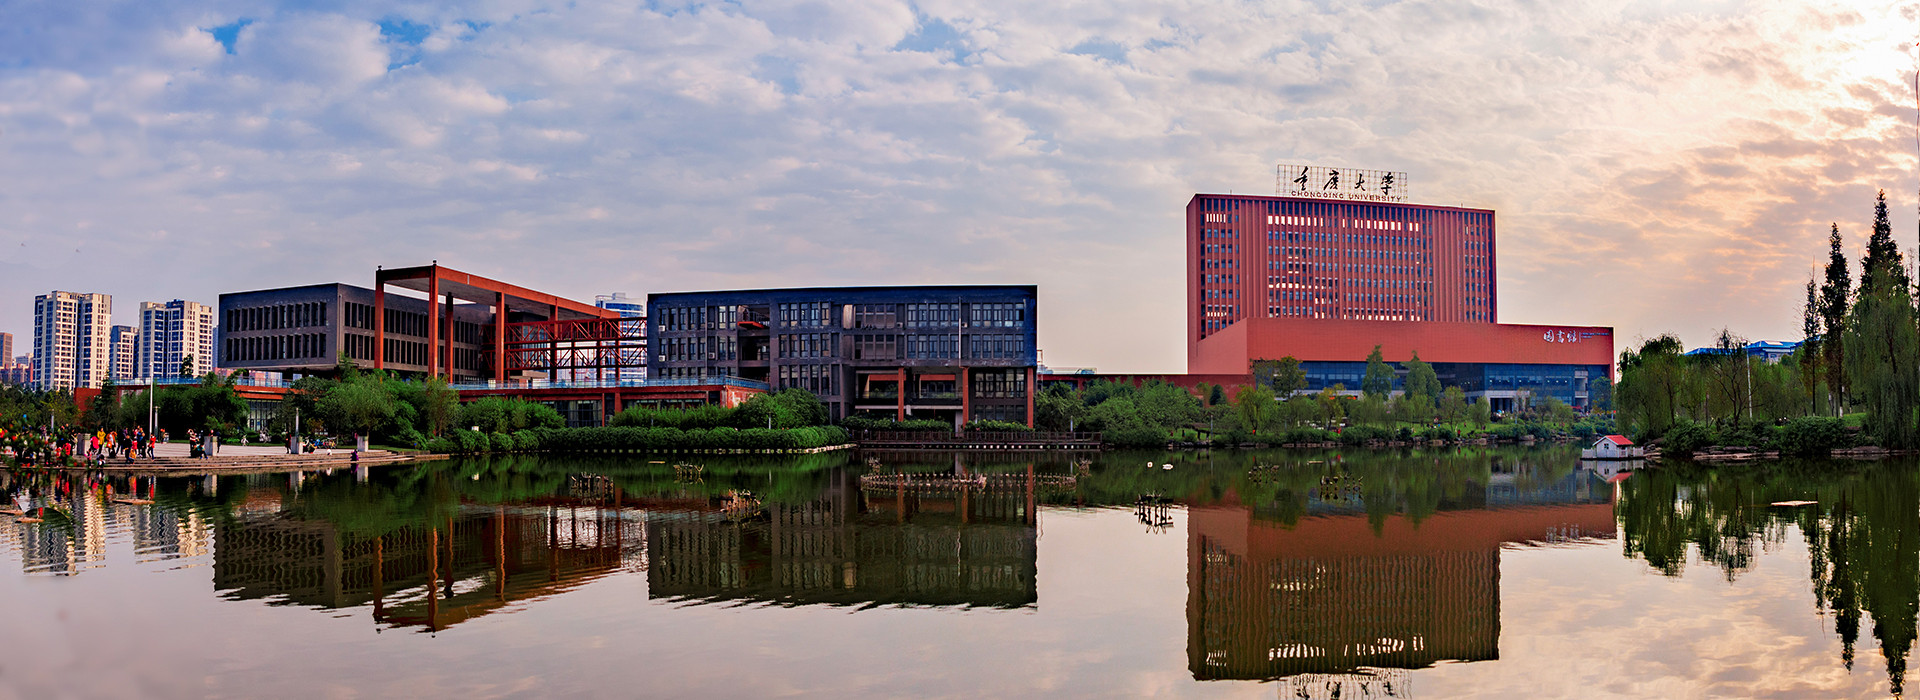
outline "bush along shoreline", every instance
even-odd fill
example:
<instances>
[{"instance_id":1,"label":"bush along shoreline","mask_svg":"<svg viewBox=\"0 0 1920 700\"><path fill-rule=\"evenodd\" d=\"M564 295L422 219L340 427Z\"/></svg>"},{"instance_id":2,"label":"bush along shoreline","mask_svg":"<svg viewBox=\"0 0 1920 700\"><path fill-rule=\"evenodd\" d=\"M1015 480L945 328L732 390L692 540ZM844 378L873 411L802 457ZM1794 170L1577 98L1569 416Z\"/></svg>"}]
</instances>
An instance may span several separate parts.
<instances>
[{"instance_id":1,"label":"bush along shoreline","mask_svg":"<svg viewBox=\"0 0 1920 700\"><path fill-rule=\"evenodd\" d=\"M1869 457L1920 452L1915 450L1890 450L1878 445L1873 436L1863 430L1856 416L1842 417L1807 416L1783 421L1776 425L1750 424L1723 426L1685 420L1678 421L1663 435L1649 445L1649 459L1679 458L1702 462L1737 462L1778 459L1785 457Z\"/></svg>"},{"instance_id":2,"label":"bush along shoreline","mask_svg":"<svg viewBox=\"0 0 1920 700\"><path fill-rule=\"evenodd\" d=\"M426 450L437 453L464 454L522 452L606 453L678 452L725 452L786 453L811 451L851 444L849 434L839 426L813 426L790 428L693 428L613 426L608 427L552 428L523 429L512 433L498 432L461 431L427 442Z\"/></svg>"}]
</instances>

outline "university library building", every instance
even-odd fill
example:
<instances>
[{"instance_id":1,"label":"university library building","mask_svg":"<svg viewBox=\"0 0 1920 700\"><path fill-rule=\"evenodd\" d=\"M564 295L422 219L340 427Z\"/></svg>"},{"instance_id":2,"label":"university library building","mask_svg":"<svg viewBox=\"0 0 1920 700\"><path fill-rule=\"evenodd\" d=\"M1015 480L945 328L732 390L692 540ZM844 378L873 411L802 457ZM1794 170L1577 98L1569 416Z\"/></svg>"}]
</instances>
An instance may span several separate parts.
<instances>
[{"instance_id":1,"label":"university library building","mask_svg":"<svg viewBox=\"0 0 1920 700\"><path fill-rule=\"evenodd\" d=\"M1395 390L1400 391L1405 362L1416 354L1434 367L1443 385L1461 387L1472 401L1486 400L1494 411L1510 410L1520 392L1538 399L1551 396L1579 409L1589 405L1589 381L1611 375L1612 331L1610 327L1499 324L1496 302L1496 217L1492 210L1327 198L1304 188L1294 196L1194 195L1187 208L1188 374L1245 374L1252 361L1290 356L1302 360L1310 392L1337 385L1356 392L1365 371L1365 359L1377 344L1396 369Z\"/></svg>"}]
</instances>

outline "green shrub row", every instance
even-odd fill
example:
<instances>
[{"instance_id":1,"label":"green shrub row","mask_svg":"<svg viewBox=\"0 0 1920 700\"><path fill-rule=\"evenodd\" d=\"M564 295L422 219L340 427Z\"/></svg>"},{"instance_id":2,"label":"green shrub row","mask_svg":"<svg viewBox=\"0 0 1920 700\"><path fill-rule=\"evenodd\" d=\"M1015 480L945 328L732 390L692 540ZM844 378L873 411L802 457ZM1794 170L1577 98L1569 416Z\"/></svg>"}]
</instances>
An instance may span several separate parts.
<instances>
[{"instance_id":1,"label":"green shrub row","mask_svg":"<svg viewBox=\"0 0 1920 700\"><path fill-rule=\"evenodd\" d=\"M935 420L911 420L901 421L853 416L842 420L840 425L850 431L905 431L918 432L951 431L953 426L950 422Z\"/></svg>"},{"instance_id":2,"label":"green shrub row","mask_svg":"<svg viewBox=\"0 0 1920 700\"><path fill-rule=\"evenodd\" d=\"M1681 420L1659 439L1662 454L1685 457L1711 446L1728 446L1747 447L1759 450L1776 450L1787 456L1824 456L1834 449L1854 446L1856 440L1840 418L1811 416L1796 418L1777 426L1750 424L1717 428L1710 424Z\"/></svg>"},{"instance_id":3,"label":"green shrub row","mask_svg":"<svg viewBox=\"0 0 1920 700\"><path fill-rule=\"evenodd\" d=\"M836 426L818 426L784 429L722 427L707 429L626 427L544 428L518 431L512 434L457 430L453 435L428 442L427 450L443 453L468 453L520 451L579 452L699 450L781 450L808 449L848 443L848 432Z\"/></svg>"}]
</instances>

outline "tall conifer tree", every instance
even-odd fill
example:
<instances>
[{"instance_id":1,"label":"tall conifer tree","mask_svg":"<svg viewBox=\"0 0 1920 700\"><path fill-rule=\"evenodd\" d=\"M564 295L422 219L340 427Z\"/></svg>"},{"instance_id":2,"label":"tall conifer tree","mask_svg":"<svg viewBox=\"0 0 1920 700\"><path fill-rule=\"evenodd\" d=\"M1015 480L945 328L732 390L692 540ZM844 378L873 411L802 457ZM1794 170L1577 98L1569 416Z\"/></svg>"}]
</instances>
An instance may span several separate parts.
<instances>
[{"instance_id":1,"label":"tall conifer tree","mask_svg":"<svg viewBox=\"0 0 1920 700\"><path fill-rule=\"evenodd\" d=\"M1851 276L1836 223L1833 223L1829 239L1830 249L1829 261L1825 269L1825 281L1820 290L1822 323L1824 328L1822 348L1826 366L1830 400L1837 415L1844 411L1844 399L1847 383L1843 366L1844 356L1844 332L1851 299Z\"/></svg>"}]
</instances>

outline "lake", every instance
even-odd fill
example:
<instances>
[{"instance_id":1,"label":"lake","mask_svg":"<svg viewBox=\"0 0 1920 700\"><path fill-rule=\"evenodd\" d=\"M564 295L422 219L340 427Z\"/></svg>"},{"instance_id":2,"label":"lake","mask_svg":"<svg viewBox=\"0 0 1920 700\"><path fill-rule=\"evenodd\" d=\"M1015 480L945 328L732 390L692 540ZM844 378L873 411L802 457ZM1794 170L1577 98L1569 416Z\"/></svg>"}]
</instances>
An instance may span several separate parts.
<instances>
[{"instance_id":1,"label":"lake","mask_svg":"<svg viewBox=\"0 0 1920 700\"><path fill-rule=\"evenodd\" d=\"M1423 450L1026 453L839 452L798 456L512 456L462 459L365 471L96 481L17 472L0 475L0 494L43 522L0 524L0 698L117 697L1061 697L1460 698L1882 697L1902 692L1920 604L1920 462L1796 462L1712 469L1684 465L1637 471L1577 459L1577 449L1503 447Z\"/></svg>"}]
</instances>

